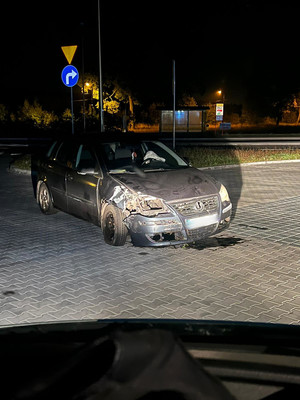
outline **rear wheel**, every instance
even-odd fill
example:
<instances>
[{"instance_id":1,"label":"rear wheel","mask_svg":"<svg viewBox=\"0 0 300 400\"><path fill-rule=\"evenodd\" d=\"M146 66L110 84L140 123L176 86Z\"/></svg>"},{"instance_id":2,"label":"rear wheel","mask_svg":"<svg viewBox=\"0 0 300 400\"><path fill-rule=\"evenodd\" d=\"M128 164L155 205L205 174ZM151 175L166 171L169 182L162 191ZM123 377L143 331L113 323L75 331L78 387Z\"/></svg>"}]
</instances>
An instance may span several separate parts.
<instances>
[{"instance_id":1,"label":"rear wheel","mask_svg":"<svg viewBox=\"0 0 300 400\"><path fill-rule=\"evenodd\" d=\"M121 246L125 244L128 232L127 228L123 222L123 215L122 211L118 208L111 205L108 205L105 209L103 214L102 223L102 228L104 239L106 243L114 246Z\"/></svg>"},{"instance_id":2,"label":"rear wheel","mask_svg":"<svg viewBox=\"0 0 300 400\"><path fill-rule=\"evenodd\" d=\"M41 211L45 214L52 214L56 213L56 211L53 205L52 198L48 187L46 183L42 182L39 187L38 194L38 201Z\"/></svg>"}]
</instances>

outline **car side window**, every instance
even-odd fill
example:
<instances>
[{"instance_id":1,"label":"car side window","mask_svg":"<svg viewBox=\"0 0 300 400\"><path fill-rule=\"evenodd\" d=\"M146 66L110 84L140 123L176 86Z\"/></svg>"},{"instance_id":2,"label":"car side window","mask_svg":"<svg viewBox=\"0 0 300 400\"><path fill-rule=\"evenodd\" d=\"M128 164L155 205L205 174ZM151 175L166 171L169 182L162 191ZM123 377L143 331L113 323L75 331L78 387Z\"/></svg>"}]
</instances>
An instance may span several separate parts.
<instances>
[{"instance_id":1,"label":"car side window","mask_svg":"<svg viewBox=\"0 0 300 400\"><path fill-rule=\"evenodd\" d=\"M57 163L61 165L69 168L73 168L75 163L75 157L77 150L76 146L72 143L68 142L63 142L59 148L56 155L55 159Z\"/></svg>"},{"instance_id":2,"label":"car side window","mask_svg":"<svg viewBox=\"0 0 300 400\"><path fill-rule=\"evenodd\" d=\"M75 169L78 170L86 170L91 169L95 171L96 173L100 173L102 174L97 160L94 154L88 147L84 145L80 145L77 154L75 164Z\"/></svg>"},{"instance_id":3,"label":"car side window","mask_svg":"<svg viewBox=\"0 0 300 400\"><path fill-rule=\"evenodd\" d=\"M57 141L54 141L49 149L46 154L46 157L49 158L53 158L55 153L57 149L57 143L58 145Z\"/></svg>"}]
</instances>

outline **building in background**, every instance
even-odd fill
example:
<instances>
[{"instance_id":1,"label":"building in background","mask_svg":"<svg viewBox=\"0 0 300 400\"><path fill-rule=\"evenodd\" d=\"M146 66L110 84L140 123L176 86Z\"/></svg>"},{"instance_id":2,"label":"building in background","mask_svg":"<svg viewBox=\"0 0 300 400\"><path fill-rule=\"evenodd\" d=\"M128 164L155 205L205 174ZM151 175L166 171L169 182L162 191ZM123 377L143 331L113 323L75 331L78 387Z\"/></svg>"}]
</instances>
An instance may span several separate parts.
<instances>
[{"instance_id":1,"label":"building in background","mask_svg":"<svg viewBox=\"0 0 300 400\"><path fill-rule=\"evenodd\" d=\"M204 132L206 128L206 118L209 107L204 106L200 107L182 107L178 110L175 111L175 120L176 132ZM160 112L160 132L172 132L173 128L173 110L159 107L158 109Z\"/></svg>"}]
</instances>

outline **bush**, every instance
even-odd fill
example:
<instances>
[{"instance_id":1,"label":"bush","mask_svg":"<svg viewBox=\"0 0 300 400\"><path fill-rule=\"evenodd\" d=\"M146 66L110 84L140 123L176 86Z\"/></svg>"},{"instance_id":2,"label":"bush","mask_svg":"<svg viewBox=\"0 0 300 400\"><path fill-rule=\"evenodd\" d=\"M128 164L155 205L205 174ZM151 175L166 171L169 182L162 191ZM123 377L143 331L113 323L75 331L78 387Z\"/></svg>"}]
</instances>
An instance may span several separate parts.
<instances>
[{"instance_id":1,"label":"bush","mask_svg":"<svg viewBox=\"0 0 300 400\"><path fill-rule=\"evenodd\" d=\"M5 122L7 121L8 111L5 105L1 104L0 105L0 122Z\"/></svg>"},{"instance_id":2,"label":"bush","mask_svg":"<svg viewBox=\"0 0 300 400\"><path fill-rule=\"evenodd\" d=\"M58 118L53 112L45 111L36 99L31 105L26 98L23 105L19 111L18 116L19 121L24 122L32 122L35 127L42 128L49 128L53 124L58 121Z\"/></svg>"}]
</instances>

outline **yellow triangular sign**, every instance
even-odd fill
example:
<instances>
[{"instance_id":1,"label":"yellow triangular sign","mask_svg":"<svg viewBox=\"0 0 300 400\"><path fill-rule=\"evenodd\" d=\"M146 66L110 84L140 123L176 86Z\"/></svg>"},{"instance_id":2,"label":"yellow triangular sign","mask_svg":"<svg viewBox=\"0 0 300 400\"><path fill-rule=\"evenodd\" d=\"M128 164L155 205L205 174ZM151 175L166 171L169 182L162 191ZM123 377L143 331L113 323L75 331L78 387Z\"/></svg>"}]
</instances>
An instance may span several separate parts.
<instances>
[{"instance_id":1,"label":"yellow triangular sign","mask_svg":"<svg viewBox=\"0 0 300 400\"><path fill-rule=\"evenodd\" d=\"M74 46L62 46L61 48L69 64L71 64L73 58L75 53L78 46L76 45L72 45Z\"/></svg>"}]
</instances>

